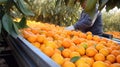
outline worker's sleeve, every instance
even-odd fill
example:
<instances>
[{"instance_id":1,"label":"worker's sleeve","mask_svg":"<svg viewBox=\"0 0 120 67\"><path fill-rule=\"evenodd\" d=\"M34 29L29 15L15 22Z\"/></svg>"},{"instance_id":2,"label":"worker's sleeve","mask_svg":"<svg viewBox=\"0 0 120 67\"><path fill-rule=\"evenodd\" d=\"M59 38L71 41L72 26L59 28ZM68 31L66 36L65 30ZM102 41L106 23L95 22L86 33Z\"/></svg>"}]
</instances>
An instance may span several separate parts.
<instances>
[{"instance_id":1,"label":"worker's sleeve","mask_svg":"<svg viewBox=\"0 0 120 67\"><path fill-rule=\"evenodd\" d=\"M78 21L74 26L74 28L80 30L84 30L89 27L91 27L92 21L90 18L91 17L87 14L83 14L82 16L81 14L81 17Z\"/></svg>"}]
</instances>

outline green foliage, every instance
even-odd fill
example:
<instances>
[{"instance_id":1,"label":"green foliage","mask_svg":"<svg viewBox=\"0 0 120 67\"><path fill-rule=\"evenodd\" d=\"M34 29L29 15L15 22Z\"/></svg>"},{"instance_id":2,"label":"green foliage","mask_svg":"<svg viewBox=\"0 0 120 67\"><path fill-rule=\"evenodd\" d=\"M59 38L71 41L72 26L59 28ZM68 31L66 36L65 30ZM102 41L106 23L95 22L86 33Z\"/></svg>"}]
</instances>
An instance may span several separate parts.
<instances>
[{"instance_id":1,"label":"green foliage","mask_svg":"<svg viewBox=\"0 0 120 67\"><path fill-rule=\"evenodd\" d=\"M71 58L70 61L74 63L82 57L79 56L75 56Z\"/></svg>"},{"instance_id":2,"label":"green foliage","mask_svg":"<svg viewBox=\"0 0 120 67\"><path fill-rule=\"evenodd\" d=\"M13 21L12 20L7 14L5 14L2 19L2 24L4 29L10 34L12 30ZM7 19L6 20L6 18L7 18Z\"/></svg>"},{"instance_id":3,"label":"green foliage","mask_svg":"<svg viewBox=\"0 0 120 67\"><path fill-rule=\"evenodd\" d=\"M0 0L0 40L1 42L1 39L4 39L2 38L1 37L4 36L2 35L7 36L8 34L16 38L19 33L18 27L19 28L21 28L26 27L26 23L25 20L26 20L25 16L33 16L34 14L26 7L27 3L24 3L27 1L25 0L26 1L22 0ZM12 7L16 7L16 9L22 13L24 17L23 18L21 21L22 22L20 22L16 25L13 20L12 16L11 12L12 13L14 8Z\"/></svg>"},{"instance_id":4,"label":"green foliage","mask_svg":"<svg viewBox=\"0 0 120 67\"><path fill-rule=\"evenodd\" d=\"M36 15L36 16L32 18L38 21L48 22L51 23L62 26L66 26L70 25L74 23L78 20L80 13L79 9L80 11L80 3L78 3L78 2L74 4L74 1L76 0L70 0L66 1L62 0L35 0L33 3L32 9L33 11Z\"/></svg>"},{"instance_id":5,"label":"green foliage","mask_svg":"<svg viewBox=\"0 0 120 67\"><path fill-rule=\"evenodd\" d=\"M105 12L101 13L104 14L102 16L103 24L104 28L103 26L105 32L108 31L120 31L120 12L116 12L116 11L112 13L110 12Z\"/></svg>"},{"instance_id":6,"label":"green foliage","mask_svg":"<svg viewBox=\"0 0 120 67\"><path fill-rule=\"evenodd\" d=\"M20 22L15 22L15 26L16 24L19 30L20 29L28 27L27 25L27 21L25 17L23 17Z\"/></svg>"},{"instance_id":7,"label":"green foliage","mask_svg":"<svg viewBox=\"0 0 120 67\"><path fill-rule=\"evenodd\" d=\"M26 9L26 6L24 2L26 1L22 0L13 0L18 10L22 13L27 16L34 16L34 15L30 10Z\"/></svg>"},{"instance_id":8,"label":"green foliage","mask_svg":"<svg viewBox=\"0 0 120 67\"><path fill-rule=\"evenodd\" d=\"M96 6L97 0L87 0L86 4L85 11L88 12L94 9L95 7L96 9ZM91 2L92 2L92 3L91 4Z\"/></svg>"},{"instance_id":9,"label":"green foliage","mask_svg":"<svg viewBox=\"0 0 120 67\"><path fill-rule=\"evenodd\" d=\"M99 3L100 7L99 5L98 10L102 10L108 1L109 0L99 0Z\"/></svg>"},{"instance_id":10,"label":"green foliage","mask_svg":"<svg viewBox=\"0 0 120 67\"><path fill-rule=\"evenodd\" d=\"M7 2L7 0L0 0L0 5Z\"/></svg>"},{"instance_id":11,"label":"green foliage","mask_svg":"<svg viewBox=\"0 0 120 67\"><path fill-rule=\"evenodd\" d=\"M80 5L81 4L85 1L83 0L34 0L30 2L32 5L31 7L34 13L35 13L35 17L32 17L32 19L39 21L51 23L62 26L66 26L76 23L76 22L79 18L81 10ZM104 7L106 5L107 10L109 10L112 8L108 9L111 3L113 6L117 6L119 7L119 0L87 0L87 7L85 9L87 14L88 13L91 17L93 19L95 14L96 8L96 4L98 4L98 8L100 12ZM113 5L112 3L113 1L114 3ZM116 3L117 1L118 3ZM31 20L31 17L30 18Z\"/></svg>"},{"instance_id":12,"label":"green foliage","mask_svg":"<svg viewBox=\"0 0 120 67\"><path fill-rule=\"evenodd\" d=\"M106 8L108 12L109 10L114 8L116 5L119 9L120 7L120 0L109 0L106 4Z\"/></svg>"}]
</instances>

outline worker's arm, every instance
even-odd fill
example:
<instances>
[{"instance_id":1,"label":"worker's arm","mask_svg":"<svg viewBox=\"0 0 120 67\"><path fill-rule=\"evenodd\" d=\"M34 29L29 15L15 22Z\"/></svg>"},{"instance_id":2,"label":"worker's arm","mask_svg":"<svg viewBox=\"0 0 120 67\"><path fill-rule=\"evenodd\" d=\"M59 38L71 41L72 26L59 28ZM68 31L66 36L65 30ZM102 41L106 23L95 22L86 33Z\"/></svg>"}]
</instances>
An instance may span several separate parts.
<instances>
[{"instance_id":1,"label":"worker's arm","mask_svg":"<svg viewBox=\"0 0 120 67\"><path fill-rule=\"evenodd\" d=\"M74 25L74 28L82 31L83 30L88 29L86 28L91 27L92 21L89 15L85 13L83 14L82 15L80 19L81 20L77 20L79 21Z\"/></svg>"}]
</instances>

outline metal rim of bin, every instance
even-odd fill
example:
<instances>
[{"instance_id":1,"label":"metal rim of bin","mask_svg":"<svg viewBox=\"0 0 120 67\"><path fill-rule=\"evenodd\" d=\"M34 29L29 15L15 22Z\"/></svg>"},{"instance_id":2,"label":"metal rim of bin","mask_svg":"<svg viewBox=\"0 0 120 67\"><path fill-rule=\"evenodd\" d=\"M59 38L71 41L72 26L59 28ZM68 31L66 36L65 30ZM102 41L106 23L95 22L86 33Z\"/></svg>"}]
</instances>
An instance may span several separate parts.
<instances>
[{"instance_id":1,"label":"metal rim of bin","mask_svg":"<svg viewBox=\"0 0 120 67\"><path fill-rule=\"evenodd\" d=\"M37 48L34 46L29 42L21 36L17 36L19 37L16 39L10 36L8 39L9 41L10 44L11 42L11 46L14 50L17 56L16 57L16 58L20 58L21 62L22 62L23 66L20 67L61 67L50 58Z\"/></svg>"}]
</instances>

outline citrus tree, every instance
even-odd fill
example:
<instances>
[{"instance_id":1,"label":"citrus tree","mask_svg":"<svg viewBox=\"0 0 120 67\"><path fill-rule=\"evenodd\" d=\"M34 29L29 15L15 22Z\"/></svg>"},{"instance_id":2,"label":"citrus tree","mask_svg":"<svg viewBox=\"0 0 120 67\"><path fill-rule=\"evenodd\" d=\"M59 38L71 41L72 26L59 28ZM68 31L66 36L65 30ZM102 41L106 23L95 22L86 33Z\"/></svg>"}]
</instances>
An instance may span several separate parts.
<instances>
[{"instance_id":1,"label":"citrus tree","mask_svg":"<svg viewBox=\"0 0 120 67\"><path fill-rule=\"evenodd\" d=\"M108 11L116 6L119 8L120 8L120 1L118 0L87 0L87 4L85 10L86 14L87 12L93 19L93 15L94 17L96 7L98 6L98 10L101 11L106 5L106 10ZM84 0L76 0L82 3ZM96 4L97 4L97 5L96 6Z\"/></svg>"},{"instance_id":2,"label":"citrus tree","mask_svg":"<svg viewBox=\"0 0 120 67\"><path fill-rule=\"evenodd\" d=\"M29 16L34 16L34 15L27 7L29 6L27 5L28 1L26 0L0 0L0 40L2 40L4 34L6 37L8 34L16 38L19 33L18 29L21 28L27 27L26 26L26 17ZM13 21L14 13L13 14L14 10L15 9L16 9L22 14L22 18L20 22L17 23L16 21L16 23Z\"/></svg>"},{"instance_id":3,"label":"citrus tree","mask_svg":"<svg viewBox=\"0 0 120 67\"><path fill-rule=\"evenodd\" d=\"M31 6L33 13L34 11L35 15L32 19L39 21L43 21L44 22L56 24L62 26L67 26L75 23L79 18L81 12L81 8L80 6L83 2L85 0L34 0L30 2L33 5ZM85 9L86 13L87 13L93 18L95 14L95 10L96 6L98 6L98 10L100 11L106 6L107 11L108 11L116 6L120 7L119 6L119 1L111 0L87 0L87 7ZM97 4L99 5L96 5Z\"/></svg>"},{"instance_id":4,"label":"citrus tree","mask_svg":"<svg viewBox=\"0 0 120 67\"><path fill-rule=\"evenodd\" d=\"M31 8L33 9L31 9L35 14L34 18L33 16L32 19L39 21L50 23L52 23L58 25L63 26L67 25L65 26L72 24L78 20L80 13L81 7L80 9L80 4L78 1L75 5L74 0L69 1L68 4L64 2L68 0L34 0L33 2L29 2L32 4ZM31 17L29 18L31 19Z\"/></svg>"}]
</instances>

